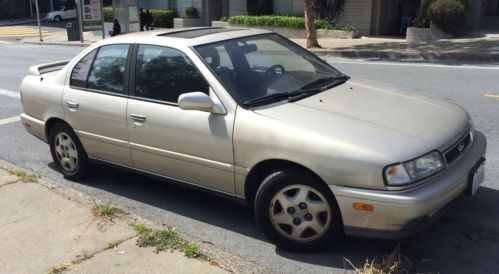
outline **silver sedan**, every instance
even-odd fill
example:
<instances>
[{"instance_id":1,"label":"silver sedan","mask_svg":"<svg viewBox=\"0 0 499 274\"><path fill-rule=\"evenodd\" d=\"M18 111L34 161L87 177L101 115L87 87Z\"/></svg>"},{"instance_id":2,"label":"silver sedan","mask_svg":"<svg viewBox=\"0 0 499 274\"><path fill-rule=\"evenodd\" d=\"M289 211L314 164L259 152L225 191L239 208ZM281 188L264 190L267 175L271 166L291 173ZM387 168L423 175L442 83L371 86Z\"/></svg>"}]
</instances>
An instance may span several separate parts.
<instances>
[{"instance_id":1,"label":"silver sedan","mask_svg":"<svg viewBox=\"0 0 499 274\"><path fill-rule=\"evenodd\" d=\"M470 115L460 106L420 95L400 88L350 77L283 37L268 31L232 28L199 28L123 35L94 44L70 61L34 66L22 83L23 114L22 123L29 132L48 143L55 163L67 179L81 180L88 174L91 162L105 163L211 192L252 206L257 220L266 236L282 248L297 251L311 251L331 246L343 234L369 237L392 238L410 235L432 222L460 195L475 193L483 178L486 147L486 137L474 129Z\"/></svg>"}]
</instances>

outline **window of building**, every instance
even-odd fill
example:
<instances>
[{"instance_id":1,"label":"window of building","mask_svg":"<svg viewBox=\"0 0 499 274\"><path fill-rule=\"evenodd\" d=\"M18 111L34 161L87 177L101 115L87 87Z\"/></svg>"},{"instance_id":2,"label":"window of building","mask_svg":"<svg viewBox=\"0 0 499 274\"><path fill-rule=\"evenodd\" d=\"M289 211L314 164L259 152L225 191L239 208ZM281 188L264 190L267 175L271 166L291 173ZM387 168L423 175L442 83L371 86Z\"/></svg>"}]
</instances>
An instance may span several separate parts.
<instances>
[{"instance_id":1,"label":"window of building","mask_svg":"<svg viewBox=\"0 0 499 274\"><path fill-rule=\"evenodd\" d=\"M155 46L141 45L138 51L135 74L135 96L150 99L163 101L171 103L177 103L180 95L185 93L199 91L209 94L209 86L193 63L188 58L185 54L178 50L170 48Z\"/></svg>"}]
</instances>

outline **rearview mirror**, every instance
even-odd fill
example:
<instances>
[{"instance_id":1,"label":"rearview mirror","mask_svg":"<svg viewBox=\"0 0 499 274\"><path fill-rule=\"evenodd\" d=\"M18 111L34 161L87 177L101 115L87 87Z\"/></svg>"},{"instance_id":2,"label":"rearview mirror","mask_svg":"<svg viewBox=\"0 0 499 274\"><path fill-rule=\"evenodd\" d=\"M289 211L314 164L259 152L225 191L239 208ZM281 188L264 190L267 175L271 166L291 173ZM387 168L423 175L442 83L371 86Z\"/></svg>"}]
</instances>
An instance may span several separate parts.
<instances>
[{"instance_id":1,"label":"rearview mirror","mask_svg":"<svg viewBox=\"0 0 499 274\"><path fill-rule=\"evenodd\" d=\"M211 112L212 109L214 104L213 100L206 94L202 92L189 92L191 93L186 93L179 96L178 103L180 109L185 110L195 110L207 112Z\"/></svg>"}]
</instances>

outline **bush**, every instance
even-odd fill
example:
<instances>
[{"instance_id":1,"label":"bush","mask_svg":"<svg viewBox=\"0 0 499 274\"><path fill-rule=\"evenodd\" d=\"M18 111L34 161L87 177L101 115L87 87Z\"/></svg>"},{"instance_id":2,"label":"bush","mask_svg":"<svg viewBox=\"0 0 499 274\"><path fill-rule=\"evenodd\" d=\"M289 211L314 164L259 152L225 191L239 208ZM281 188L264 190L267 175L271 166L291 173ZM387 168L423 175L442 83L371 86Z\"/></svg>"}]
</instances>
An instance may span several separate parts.
<instances>
[{"instance_id":1,"label":"bush","mask_svg":"<svg viewBox=\"0 0 499 274\"><path fill-rule=\"evenodd\" d=\"M177 18L177 12L172 10L160 9L149 10L152 14L154 27L167 28L173 28L173 21L176 16Z\"/></svg>"},{"instance_id":2,"label":"bush","mask_svg":"<svg viewBox=\"0 0 499 274\"><path fill-rule=\"evenodd\" d=\"M437 0L426 0L424 1L423 1L418 11L417 17L415 21L415 26L419 28L429 28L430 26L431 21L429 17L428 11L431 4L432 4Z\"/></svg>"},{"instance_id":3,"label":"bush","mask_svg":"<svg viewBox=\"0 0 499 274\"><path fill-rule=\"evenodd\" d=\"M198 12L196 8L194 7L187 7L185 10L185 17L188 18L198 18Z\"/></svg>"},{"instance_id":4,"label":"bush","mask_svg":"<svg viewBox=\"0 0 499 274\"><path fill-rule=\"evenodd\" d=\"M247 0L247 9L248 15L259 15L272 14L273 12L273 0L268 0L264 1L258 0Z\"/></svg>"},{"instance_id":5,"label":"bush","mask_svg":"<svg viewBox=\"0 0 499 274\"><path fill-rule=\"evenodd\" d=\"M305 22L303 17L282 16L274 15L266 15L264 16L233 16L227 19L227 23L235 25L258 26L279 27L295 29L305 29ZM317 29L340 30L352 32L356 31L356 29L350 26L346 26L334 25L322 19L315 19L314 24Z\"/></svg>"},{"instance_id":6,"label":"bush","mask_svg":"<svg viewBox=\"0 0 499 274\"><path fill-rule=\"evenodd\" d=\"M106 22L113 22L113 8L111 7L105 7L103 8L104 20Z\"/></svg>"},{"instance_id":7,"label":"bush","mask_svg":"<svg viewBox=\"0 0 499 274\"><path fill-rule=\"evenodd\" d=\"M437 27L443 31L449 33L457 33L463 30L465 26L466 20L466 10L464 5L460 1L452 0L437 0L430 5L428 13L432 23Z\"/></svg>"},{"instance_id":8,"label":"bush","mask_svg":"<svg viewBox=\"0 0 499 274\"><path fill-rule=\"evenodd\" d=\"M153 18L153 23L155 27L166 28L173 28L173 18L177 17L177 13L171 10L155 9L150 10ZM103 8L104 17L104 21L107 22L113 22L113 8L111 7L107 7ZM121 21L120 24L124 24Z\"/></svg>"}]
</instances>

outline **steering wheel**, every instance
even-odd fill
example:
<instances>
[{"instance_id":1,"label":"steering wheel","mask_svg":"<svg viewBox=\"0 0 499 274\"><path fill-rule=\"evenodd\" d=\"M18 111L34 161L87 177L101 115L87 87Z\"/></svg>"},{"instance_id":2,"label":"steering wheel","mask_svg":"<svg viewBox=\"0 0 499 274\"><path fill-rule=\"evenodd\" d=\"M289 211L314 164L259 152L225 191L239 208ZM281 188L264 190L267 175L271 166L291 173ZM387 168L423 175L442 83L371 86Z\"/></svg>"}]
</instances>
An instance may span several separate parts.
<instances>
[{"instance_id":1,"label":"steering wheel","mask_svg":"<svg viewBox=\"0 0 499 274\"><path fill-rule=\"evenodd\" d=\"M277 64L270 67L265 71L265 75L268 77L274 77L279 75L283 75L285 72L284 66Z\"/></svg>"}]
</instances>

